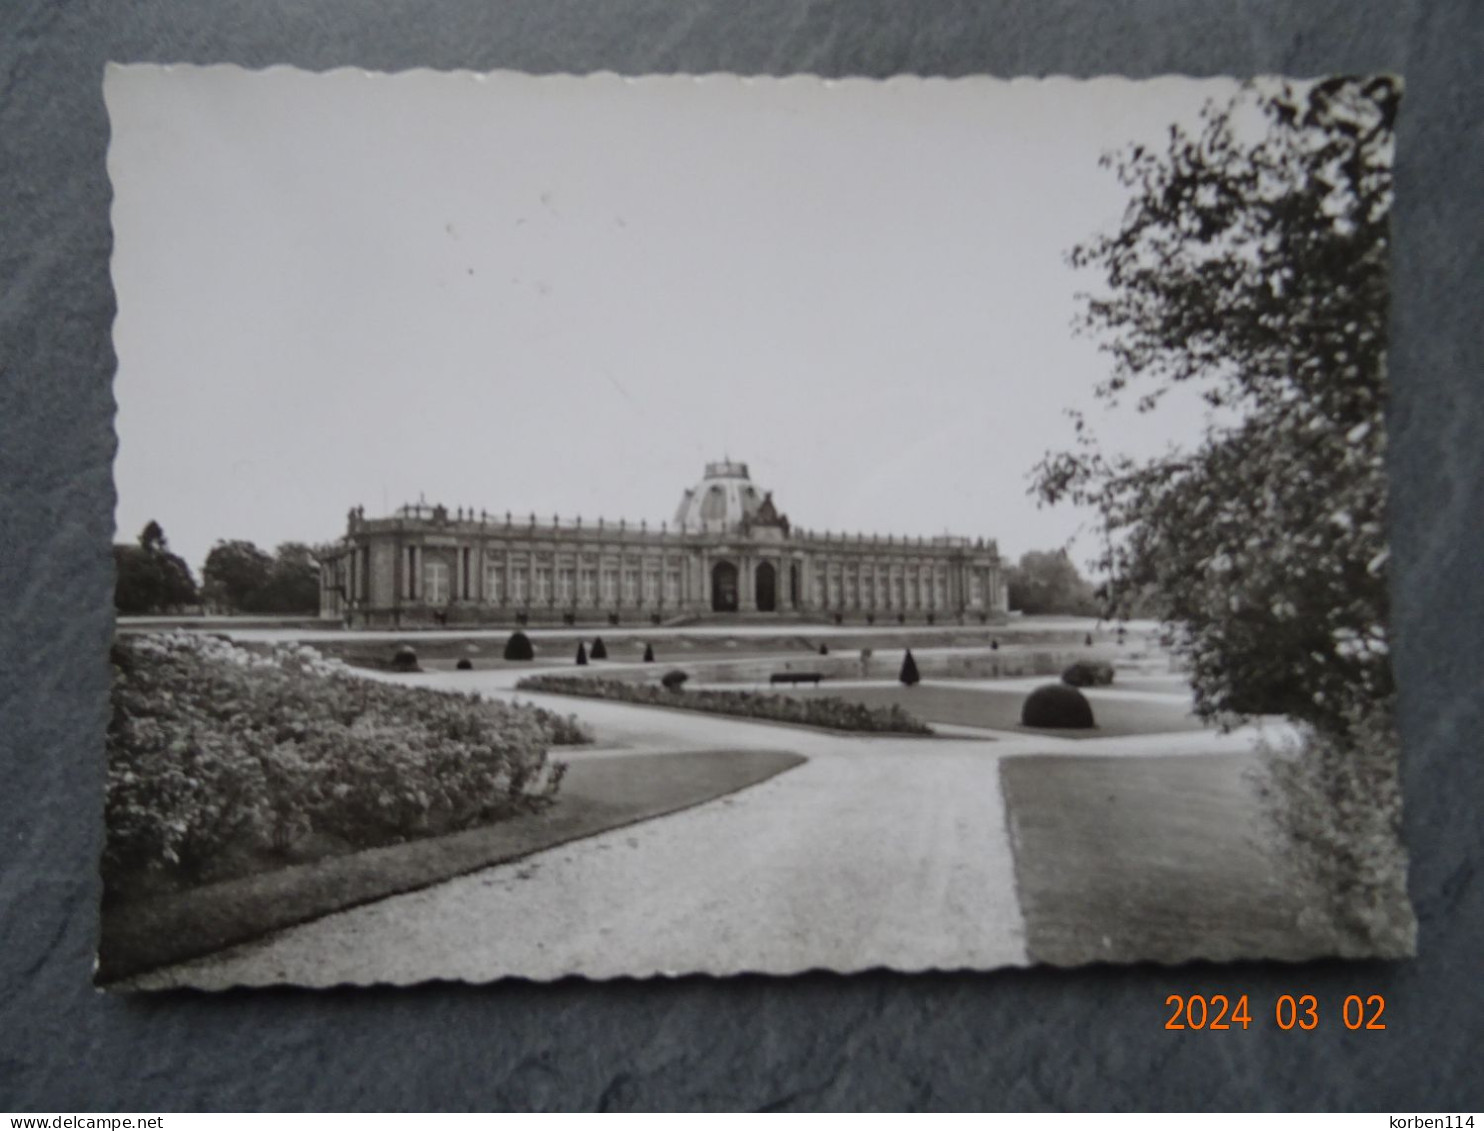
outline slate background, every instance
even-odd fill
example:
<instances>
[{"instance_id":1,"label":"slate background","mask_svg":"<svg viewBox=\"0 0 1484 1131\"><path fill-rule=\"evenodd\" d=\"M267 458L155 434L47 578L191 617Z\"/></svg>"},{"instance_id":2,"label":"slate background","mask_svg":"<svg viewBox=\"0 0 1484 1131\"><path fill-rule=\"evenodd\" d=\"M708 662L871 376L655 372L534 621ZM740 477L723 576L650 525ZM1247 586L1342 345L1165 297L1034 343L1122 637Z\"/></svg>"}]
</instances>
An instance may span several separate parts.
<instances>
[{"instance_id":1,"label":"slate background","mask_svg":"<svg viewBox=\"0 0 1484 1131\"><path fill-rule=\"evenodd\" d=\"M1484 1108L1480 778L1481 685L1476 644L1483 637L1484 387L1476 315L1484 306L1480 213L1484 8L1465 0L1247 0L1023 0L1003 3L757 2L382 0L0 0L0 831L0 1109L41 1111L302 1108L1308 1107L1454 1111ZM1421 958L1406 964L1035 970L1001 975L708 980L195 995L119 1000L91 990L111 573L113 430L109 198L101 69L106 60L367 67L855 74L1234 74L1396 70L1408 79L1397 169L1392 438L1397 622L1413 888L1422 923ZM1248 1033L1165 1033L1166 994L1250 992L1259 1020ZM1320 1031L1281 1033L1268 1021L1268 1003L1282 991L1317 993L1329 1010ZM1387 995L1386 1033L1348 1033L1338 1022L1339 1000L1350 991Z\"/></svg>"}]
</instances>

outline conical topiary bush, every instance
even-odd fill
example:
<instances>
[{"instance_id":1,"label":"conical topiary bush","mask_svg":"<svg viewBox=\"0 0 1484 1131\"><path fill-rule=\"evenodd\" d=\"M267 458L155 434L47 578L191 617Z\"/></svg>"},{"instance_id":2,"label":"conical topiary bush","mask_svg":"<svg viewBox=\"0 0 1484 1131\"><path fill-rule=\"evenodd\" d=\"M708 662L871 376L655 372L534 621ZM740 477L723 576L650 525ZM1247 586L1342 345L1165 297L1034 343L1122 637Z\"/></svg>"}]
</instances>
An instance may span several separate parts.
<instances>
[{"instance_id":1,"label":"conical topiary bush","mask_svg":"<svg viewBox=\"0 0 1484 1131\"><path fill-rule=\"evenodd\" d=\"M643 662L650 663L655 662L655 657L652 644L646 643L646 644L643 656Z\"/></svg>"},{"instance_id":2,"label":"conical topiary bush","mask_svg":"<svg viewBox=\"0 0 1484 1131\"><path fill-rule=\"evenodd\" d=\"M608 658L607 649L601 637L595 637L591 648L590 655L593 660L604 660Z\"/></svg>"},{"instance_id":3,"label":"conical topiary bush","mask_svg":"<svg viewBox=\"0 0 1484 1131\"><path fill-rule=\"evenodd\" d=\"M588 657L583 642L579 640L575 658L576 665L580 666L584 666L588 664Z\"/></svg>"},{"instance_id":4,"label":"conical topiary bush","mask_svg":"<svg viewBox=\"0 0 1484 1131\"><path fill-rule=\"evenodd\" d=\"M920 682L920 676L917 666L909 648L905 655L899 674L899 681L904 685L910 687Z\"/></svg>"}]
</instances>

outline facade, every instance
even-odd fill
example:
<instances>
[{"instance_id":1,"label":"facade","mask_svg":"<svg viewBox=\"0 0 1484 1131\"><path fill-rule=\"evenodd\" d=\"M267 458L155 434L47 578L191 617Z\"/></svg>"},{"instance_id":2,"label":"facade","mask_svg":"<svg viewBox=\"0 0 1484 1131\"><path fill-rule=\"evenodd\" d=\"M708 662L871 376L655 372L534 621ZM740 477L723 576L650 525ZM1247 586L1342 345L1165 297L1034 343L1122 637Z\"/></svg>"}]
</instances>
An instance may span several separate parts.
<instances>
[{"instance_id":1,"label":"facade","mask_svg":"<svg viewBox=\"0 0 1484 1131\"><path fill-rule=\"evenodd\" d=\"M994 541L944 536L924 539L819 533L797 530L750 478L746 464L727 460L708 464L701 482L684 493L673 522L654 529L643 523L521 518L418 504L403 507L387 518L366 518L362 507L351 510L345 535L321 565L321 617L356 627L400 627L455 624L626 623L738 618L877 623L952 623L987 620L1006 611L1006 590Z\"/></svg>"}]
</instances>

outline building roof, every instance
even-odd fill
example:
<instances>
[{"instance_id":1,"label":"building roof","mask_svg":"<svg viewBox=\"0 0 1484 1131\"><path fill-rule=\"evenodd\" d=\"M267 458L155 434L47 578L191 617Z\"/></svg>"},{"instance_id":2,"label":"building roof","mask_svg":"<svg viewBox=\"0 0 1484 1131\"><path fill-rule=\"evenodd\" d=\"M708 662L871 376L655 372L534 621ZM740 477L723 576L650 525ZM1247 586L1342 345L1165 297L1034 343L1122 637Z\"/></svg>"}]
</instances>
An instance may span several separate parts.
<instances>
[{"instance_id":1,"label":"building roof","mask_svg":"<svg viewBox=\"0 0 1484 1131\"><path fill-rule=\"evenodd\" d=\"M697 485L685 491L675 514L675 526L684 531L733 532L740 531L756 517L768 495L750 480L747 464L728 460L707 463L703 478Z\"/></svg>"}]
</instances>

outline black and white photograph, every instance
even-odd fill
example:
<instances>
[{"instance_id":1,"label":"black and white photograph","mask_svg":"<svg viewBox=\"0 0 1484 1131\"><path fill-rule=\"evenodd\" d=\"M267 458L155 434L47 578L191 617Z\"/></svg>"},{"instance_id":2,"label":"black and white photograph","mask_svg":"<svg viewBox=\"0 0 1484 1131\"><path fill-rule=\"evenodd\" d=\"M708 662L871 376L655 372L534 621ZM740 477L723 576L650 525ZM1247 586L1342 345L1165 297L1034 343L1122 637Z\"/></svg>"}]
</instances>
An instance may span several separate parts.
<instances>
[{"instance_id":1,"label":"black and white photograph","mask_svg":"<svg viewBox=\"0 0 1484 1131\"><path fill-rule=\"evenodd\" d=\"M1390 633L1385 430L1392 164L1403 83L1390 75L1072 80L569 75L112 64L105 75L116 319L116 587L97 983L110 991L891 971L1412 956L1418 928L1408 896Z\"/></svg>"}]
</instances>

